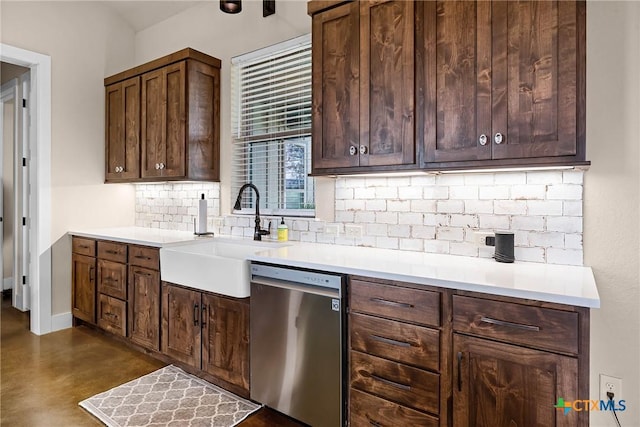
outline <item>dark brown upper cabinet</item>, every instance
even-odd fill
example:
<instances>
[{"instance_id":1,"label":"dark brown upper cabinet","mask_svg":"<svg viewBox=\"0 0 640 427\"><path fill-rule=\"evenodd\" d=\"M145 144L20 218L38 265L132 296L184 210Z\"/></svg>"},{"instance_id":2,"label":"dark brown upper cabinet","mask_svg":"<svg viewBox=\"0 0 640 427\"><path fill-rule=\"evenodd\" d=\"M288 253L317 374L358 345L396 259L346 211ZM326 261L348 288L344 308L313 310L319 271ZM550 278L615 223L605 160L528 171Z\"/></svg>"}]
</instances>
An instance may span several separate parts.
<instances>
[{"instance_id":1,"label":"dark brown upper cabinet","mask_svg":"<svg viewBox=\"0 0 640 427\"><path fill-rule=\"evenodd\" d=\"M468 2L439 1L419 3L417 25L417 69L418 91L425 94L419 103L424 105L421 132L424 143L423 166L430 169L500 166L530 166L550 164L585 164L584 114L585 96L585 3L572 1L520 1Z\"/></svg>"},{"instance_id":2,"label":"dark brown upper cabinet","mask_svg":"<svg viewBox=\"0 0 640 427\"><path fill-rule=\"evenodd\" d=\"M105 177L107 181L124 181L139 178L140 174L140 77L136 76L127 80L109 85L105 89L105 102L106 120L105 124L106 154Z\"/></svg>"},{"instance_id":3,"label":"dark brown upper cabinet","mask_svg":"<svg viewBox=\"0 0 640 427\"><path fill-rule=\"evenodd\" d=\"M220 131L220 60L188 48L105 79L106 93L106 182L115 182L185 180L219 181L220 157L219 139Z\"/></svg>"},{"instance_id":4,"label":"dark brown upper cabinet","mask_svg":"<svg viewBox=\"0 0 640 427\"><path fill-rule=\"evenodd\" d=\"M402 1L362 1L343 4L317 13L313 1L309 5L309 11L312 15L313 61L313 170L316 174L361 172L375 168L381 170L416 165L415 144L414 47L415 3Z\"/></svg>"}]
</instances>

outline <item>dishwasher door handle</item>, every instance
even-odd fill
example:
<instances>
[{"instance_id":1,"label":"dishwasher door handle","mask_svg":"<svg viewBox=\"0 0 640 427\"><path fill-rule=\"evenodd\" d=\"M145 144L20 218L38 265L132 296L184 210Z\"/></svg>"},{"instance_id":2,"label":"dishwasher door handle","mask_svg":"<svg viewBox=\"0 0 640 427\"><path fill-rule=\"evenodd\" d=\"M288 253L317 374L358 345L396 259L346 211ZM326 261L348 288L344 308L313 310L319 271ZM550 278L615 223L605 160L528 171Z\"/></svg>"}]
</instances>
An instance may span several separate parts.
<instances>
[{"instance_id":1,"label":"dishwasher door handle","mask_svg":"<svg viewBox=\"0 0 640 427\"><path fill-rule=\"evenodd\" d=\"M326 287L301 284L293 282L280 280L258 276L253 276L250 283L281 288L284 289L328 297L339 298L340 294L340 290Z\"/></svg>"}]
</instances>

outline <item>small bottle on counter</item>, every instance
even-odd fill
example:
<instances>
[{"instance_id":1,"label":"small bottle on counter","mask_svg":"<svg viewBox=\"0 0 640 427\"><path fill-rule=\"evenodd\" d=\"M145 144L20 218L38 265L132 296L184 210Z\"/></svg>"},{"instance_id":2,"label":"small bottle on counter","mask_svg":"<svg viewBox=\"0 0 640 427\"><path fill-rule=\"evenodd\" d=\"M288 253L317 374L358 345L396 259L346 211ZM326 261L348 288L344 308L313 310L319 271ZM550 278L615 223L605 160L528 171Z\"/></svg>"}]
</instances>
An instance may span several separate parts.
<instances>
[{"instance_id":1,"label":"small bottle on counter","mask_svg":"<svg viewBox=\"0 0 640 427\"><path fill-rule=\"evenodd\" d=\"M278 225L277 230L277 240L280 241L288 241L288 228L284 221L284 217L281 218L281 223Z\"/></svg>"}]
</instances>

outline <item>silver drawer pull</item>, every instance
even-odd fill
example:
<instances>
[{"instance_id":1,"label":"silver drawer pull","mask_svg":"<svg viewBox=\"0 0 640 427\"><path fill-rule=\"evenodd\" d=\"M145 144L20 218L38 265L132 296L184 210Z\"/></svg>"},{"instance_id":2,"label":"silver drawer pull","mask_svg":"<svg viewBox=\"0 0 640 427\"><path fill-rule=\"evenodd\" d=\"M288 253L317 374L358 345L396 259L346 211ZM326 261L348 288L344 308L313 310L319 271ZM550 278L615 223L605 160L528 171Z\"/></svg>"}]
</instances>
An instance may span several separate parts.
<instances>
[{"instance_id":1,"label":"silver drawer pull","mask_svg":"<svg viewBox=\"0 0 640 427\"><path fill-rule=\"evenodd\" d=\"M370 336L373 340L387 344L388 344L401 347L410 347L413 346L409 343L392 339L387 338L372 334L370 334Z\"/></svg>"},{"instance_id":2,"label":"silver drawer pull","mask_svg":"<svg viewBox=\"0 0 640 427\"><path fill-rule=\"evenodd\" d=\"M491 324L519 329L536 332L540 331L540 327L516 323L485 317L484 316L479 320L482 322Z\"/></svg>"},{"instance_id":3,"label":"silver drawer pull","mask_svg":"<svg viewBox=\"0 0 640 427\"><path fill-rule=\"evenodd\" d=\"M403 384L377 376L378 375L371 374L371 378L375 380L394 387L404 390L408 391L411 390L411 386Z\"/></svg>"},{"instance_id":4,"label":"silver drawer pull","mask_svg":"<svg viewBox=\"0 0 640 427\"><path fill-rule=\"evenodd\" d=\"M145 256L136 255L135 257L134 255L134 258L139 259L147 260L151 260L151 257Z\"/></svg>"},{"instance_id":5,"label":"silver drawer pull","mask_svg":"<svg viewBox=\"0 0 640 427\"><path fill-rule=\"evenodd\" d=\"M408 308L412 308L415 306L414 305L407 303L392 301L380 298L370 298L370 300L374 302L397 307Z\"/></svg>"},{"instance_id":6,"label":"silver drawer pull","mask_svg":"<svg viewBox=\"0 0 640 427\"><path fill-rule=\"evenodd\" d=\"M119 252L114 250L105 250L106 253L115 255L119 254Z\"/></svg>"}]
</instances>

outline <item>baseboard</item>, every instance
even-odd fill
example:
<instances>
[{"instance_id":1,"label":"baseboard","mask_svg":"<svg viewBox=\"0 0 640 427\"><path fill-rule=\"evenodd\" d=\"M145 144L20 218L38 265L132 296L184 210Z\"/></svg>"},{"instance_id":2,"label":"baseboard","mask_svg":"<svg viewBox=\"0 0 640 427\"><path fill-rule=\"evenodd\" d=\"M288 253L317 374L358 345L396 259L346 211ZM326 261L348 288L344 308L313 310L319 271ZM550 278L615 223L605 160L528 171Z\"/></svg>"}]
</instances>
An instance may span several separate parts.
<instances>
[{"instance_id":1,"label":"baseboard","mask_svg":"<svg viewBox=\"0 0 640 427\"><path fill-rule=\"evenodd\" d=\"M8 290L13 289L13 285L14 281L13 282L13 277L7 277L9 278L4 278L3 281L2 290Z\"/></svg>"},{"instance_id":2,"label":"baseboard","mask_svg":"<svg viewBox=\"0 0 640 427\"><path fill-rule=\"evenodd\" d=\"M71 312L62 313L58 314L52 316L51 329L51 333L59 330L66 329L72 327L72 316Z\"/></svg>"}]
</instances>

